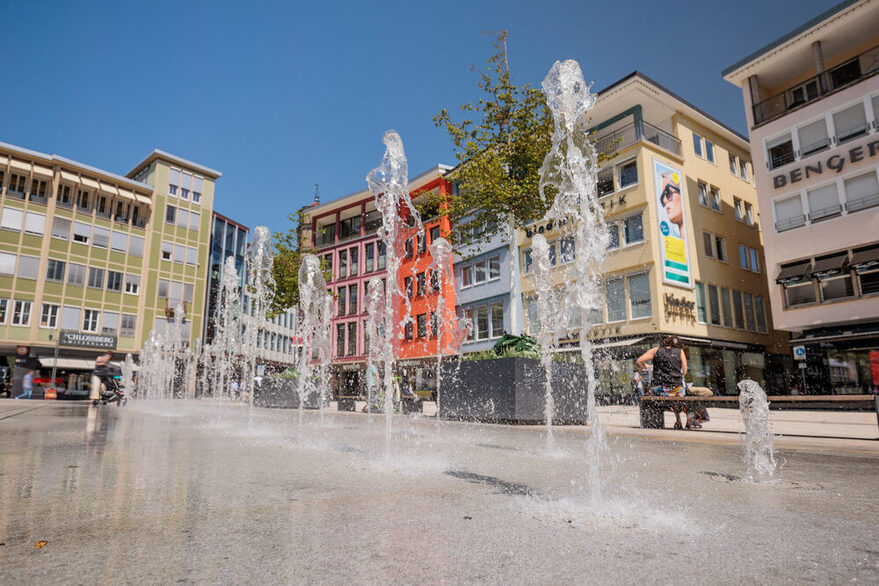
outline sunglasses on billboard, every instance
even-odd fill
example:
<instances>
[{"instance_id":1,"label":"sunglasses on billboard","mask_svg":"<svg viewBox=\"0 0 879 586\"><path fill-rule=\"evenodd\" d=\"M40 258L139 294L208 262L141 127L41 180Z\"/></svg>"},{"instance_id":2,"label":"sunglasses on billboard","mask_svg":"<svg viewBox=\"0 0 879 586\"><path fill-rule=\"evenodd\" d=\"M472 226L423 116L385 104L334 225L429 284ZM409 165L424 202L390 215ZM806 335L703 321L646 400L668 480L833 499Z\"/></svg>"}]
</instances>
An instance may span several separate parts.
<instances>
[{"instance_id":1,"label":"sunglasses on billboard","mask_svg":"<svg viewBox=\"0 0 879 586\"><path fill-rule=\"evenodd\" d=\"M662 192L660 196L660 202L664 204L667 200L671 200L674 193L681 194L680 189L671 184L667 184L665 188Z\"/></svg>"}]
</instances>

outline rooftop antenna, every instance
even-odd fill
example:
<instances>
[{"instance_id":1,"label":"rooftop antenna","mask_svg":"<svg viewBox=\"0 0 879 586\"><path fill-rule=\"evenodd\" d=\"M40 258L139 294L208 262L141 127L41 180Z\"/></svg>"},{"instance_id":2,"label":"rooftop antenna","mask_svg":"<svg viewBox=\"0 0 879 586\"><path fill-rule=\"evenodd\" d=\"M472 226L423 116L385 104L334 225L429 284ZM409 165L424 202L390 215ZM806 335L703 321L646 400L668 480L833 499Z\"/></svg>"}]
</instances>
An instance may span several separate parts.
<instances>
[{"instance_id":1,"label":"rooftop antenna","mask_svg":"<svg viewBox=\"0 0 879 586\"><path fill-rule=\"evenodd\" d=\"M315 204L319 204L320 202L319 187L319 183L314 184L315 188L314 201Z\"/></svg>"}]
</instances>

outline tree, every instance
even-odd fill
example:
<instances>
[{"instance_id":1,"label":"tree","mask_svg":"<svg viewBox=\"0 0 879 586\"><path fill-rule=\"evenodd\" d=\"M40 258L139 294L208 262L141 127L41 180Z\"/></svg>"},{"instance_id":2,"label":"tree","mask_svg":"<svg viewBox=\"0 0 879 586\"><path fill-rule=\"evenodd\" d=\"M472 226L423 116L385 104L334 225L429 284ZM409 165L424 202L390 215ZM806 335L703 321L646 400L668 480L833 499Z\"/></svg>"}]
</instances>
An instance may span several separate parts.
<instances>
[{"instance_id":1,"label":"tree","mask_svg":"<svg viewBox=\"0 0 879 586\"><path fill-rule=\"evenodd\" d=\"M304 211L305 207L287 216L293 225L285 232L277 232L273 234L273 243L275 250L272 272L274 279L274 295L267 316L272 317L295 305L299 305L299 287L298 274L303 255L316 252L312 249L304 246L302 236ZM330 281L329 265L323 258L320 263L326 280Z\"/></svg>"}]
</instances>

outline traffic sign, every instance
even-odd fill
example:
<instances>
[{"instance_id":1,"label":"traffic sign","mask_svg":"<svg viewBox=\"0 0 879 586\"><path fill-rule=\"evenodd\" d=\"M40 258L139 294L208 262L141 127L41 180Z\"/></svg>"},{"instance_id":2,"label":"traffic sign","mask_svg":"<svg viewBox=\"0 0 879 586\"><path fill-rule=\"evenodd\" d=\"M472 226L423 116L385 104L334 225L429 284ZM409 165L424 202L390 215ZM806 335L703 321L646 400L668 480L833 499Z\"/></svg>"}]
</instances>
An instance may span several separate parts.
<instances>
[{"instance_id":1,"label":"traffic sign","mask_svg":"<svg viewBox=\"0 0 879 586\"><path fill-rule=\"evenodd\" d=\"M804 345L793 346L793 355L795 360L806 360L806 349Z\"/></svg>"}]
</instances>

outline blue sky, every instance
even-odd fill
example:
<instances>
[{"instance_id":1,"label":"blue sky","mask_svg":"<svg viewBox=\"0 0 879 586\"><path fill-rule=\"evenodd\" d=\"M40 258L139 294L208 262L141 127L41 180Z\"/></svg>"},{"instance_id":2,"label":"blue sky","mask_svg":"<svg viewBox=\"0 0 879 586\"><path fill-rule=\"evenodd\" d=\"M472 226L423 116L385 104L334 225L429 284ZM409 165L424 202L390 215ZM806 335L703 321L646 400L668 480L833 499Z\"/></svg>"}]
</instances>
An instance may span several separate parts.
<instances>
[{"instance_id":1,"label":"blue sky","mask_svg":"<svg viewBox=\"0 0 879 586\"><path fill-rule=\"evenodd\" d=\"M324 202L366 187L364 176L382 159L382 131L394 127L402 136L413 176L437 163L455 163L449 139L430 119L443 107L452 108L479 97L473 66L484 68L492 47L485 31L509 30L509 59L515 82L538 86L555 59L574 58L598 90L637 69L742 133L746 133L741 91L721 79L720 70L836 4L831 0L741 0L735 3L682 1L546 2L240 2L82 2L0 0L3 25L4 82L0 97L0 141L60 155L124 175L156 147L224 172L217 185L215 210L252 227L265 224L275 231L288 228L287 214L310 202L317 182Z\"/></svg>"}]
</instances>

